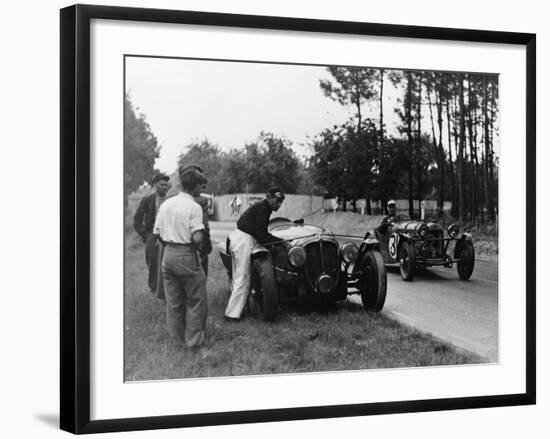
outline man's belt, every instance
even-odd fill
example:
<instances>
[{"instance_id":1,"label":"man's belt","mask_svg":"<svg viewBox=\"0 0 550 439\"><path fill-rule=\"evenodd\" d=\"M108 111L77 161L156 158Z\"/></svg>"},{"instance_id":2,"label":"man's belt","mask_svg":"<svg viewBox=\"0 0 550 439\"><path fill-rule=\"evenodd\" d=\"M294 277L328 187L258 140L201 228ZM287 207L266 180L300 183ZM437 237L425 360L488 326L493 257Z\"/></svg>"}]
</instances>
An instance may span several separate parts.
<instances>
[{"instance_id":1,"label":"man's belt","mask_svg":"<svg viewBox=\"0 0 550 439\"><path fill-rule=\"evenodd\" d=\"M187 247L192 248L196 247L192 244L190 243L180 243L168 242L164 242L164 245L168 246L177 247Z\"/></svg>"}]
</instances>

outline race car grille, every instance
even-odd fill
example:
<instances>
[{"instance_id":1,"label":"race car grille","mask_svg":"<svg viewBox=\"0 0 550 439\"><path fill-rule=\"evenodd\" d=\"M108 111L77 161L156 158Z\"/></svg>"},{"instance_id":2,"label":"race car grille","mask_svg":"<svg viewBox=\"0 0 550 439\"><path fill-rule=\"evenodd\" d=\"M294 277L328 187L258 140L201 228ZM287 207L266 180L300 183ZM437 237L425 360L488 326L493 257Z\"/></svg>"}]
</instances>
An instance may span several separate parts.
<instances>
[{"instance_id":1,"label":"race car grille","mask_svg":"<svg viewBox=\"0 0 550 439\"><path fill-rule=\"evenodd\" d=\"M427 235L426 239L423 243L422 249L423 257L428 259L431 258L438 258L443 257L444 241L440 240L443 238L443 233L440 229L435 231L430 231ZM429 238L438 238L439 240L430 241Z\"/></svg>"},{"instance_id":2,"label":"race car grille","mask_svg":"<svg viewBox=\"0 0 550 439\"><path fill-rule=\"evenodd\" d=\"M337 246L334 242L322 241L307 244L305 248L306 252L306 264L305 268L308 279L311 282L310 285L315 285L316 280L323 274L328 274L337 280L340 262L338 256L338 250Z\"/></svg>"}]
</instances>

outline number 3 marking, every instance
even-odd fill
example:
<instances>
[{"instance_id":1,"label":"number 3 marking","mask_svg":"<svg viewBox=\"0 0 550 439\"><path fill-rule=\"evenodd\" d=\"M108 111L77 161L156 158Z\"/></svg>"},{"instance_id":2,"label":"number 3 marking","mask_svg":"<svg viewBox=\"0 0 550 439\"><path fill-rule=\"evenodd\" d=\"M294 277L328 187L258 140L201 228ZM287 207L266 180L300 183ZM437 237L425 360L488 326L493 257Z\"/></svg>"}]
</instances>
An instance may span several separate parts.
<instances>
[{"instance_id":1,"label":"number 3 marking","mask_svg":"<svg viewBox=\"0 0 550 439\"><path fill-rule=\"evenodd\" d=\"M398 235L394 233L395 234L390 235L388 242L388 248L390 256L394 259L397 257L397 245L399 237Z\"/></svg>"}]
</instances>

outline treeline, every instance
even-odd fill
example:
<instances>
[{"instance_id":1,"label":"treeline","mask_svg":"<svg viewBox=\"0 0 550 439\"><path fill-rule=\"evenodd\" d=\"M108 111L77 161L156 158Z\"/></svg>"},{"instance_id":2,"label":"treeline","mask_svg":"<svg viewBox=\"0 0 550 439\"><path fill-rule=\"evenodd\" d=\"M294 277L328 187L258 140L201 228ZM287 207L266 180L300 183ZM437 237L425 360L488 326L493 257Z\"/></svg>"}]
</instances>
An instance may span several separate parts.
<instances>
[{"instance_id":1,"label":"treeline","mask_svg":"<svg viewBox=\"0 0 550 439\"><path fill-rule=\"evenodd\" d=\"M257 193L266 192L269 187L277 183L285 193L311 193L322 194L324 189L315 186L305 163L298 158L292 147L292 143L286 139L267 132L262 132L256 141L247 143L241 148L234 148L226 152L205 139L187 145L184 152L179 157L178 166L192 163L196 163L202 167L209 179L207 190L218 195L243 192Z\"/></svg>"},{"instance_id":2,"label":"treeline","mask_svg":"<svg viewBox=\"0 0 550 439\"><path fill-rule=\"evenodd\" d=\"M125 208L127 205L128 195L136 190L145 182L150 182L155 172L154 169L155 160L159 157L160 147L156 137L151 130L144 114L138 114L131 101L130 96L125 94L124 123L124 198Z\"/></svg>"},{"instance_id":3,"label":"treeline","mask_svg":"<svg viewBox=\"0 0 550 439\"><path fill-rule=\"evenodd\" d=\"M497 75L393 70L347 67L329 67L330 79L320 81L320 86L325 95L341 104L356 109L353 120L322 132L313 143L314 152L309 164L315 181L344 199L367 198L367 213L370 213L370 199L381 200L384 204L390 198L408 198L411 218L420 211L420 206L414 206L413 200L436 199L441 213L444 200L452 200L452 215L459 219L493 221L496 215L498 191L498 161L494 146L497 135L498 103L498 79ZM384 91L389 81L394 100L390 110L396 113L399 121L396 132L390 133L385 124L386 107ZM365 105L377 109L375 117L365 117L363 109Z\"/></svg>"},{"instance_id":4,"label":"treeline","mask_svg":"<svg viewBox=\"0 0 550 439\"><path fill-rule=\"evenodd\" d=\"M196 163L203 167L209 178L208 191L217 194L246 192L261 193L274 184L280 185L285 192L337 196L344 200L367 199L366 212L371 213L370 200L380 200L384 206L389 198L404 198L409 200L409 213L412 218L419 215L421 200L435 199L442 214L444 200L452 201L452 216L460 220L495 221L498 205L498 156L494 149L498 142L498 76L488 74L456 73L345 67L328 67L329 79L320 80L320 89L327 97L355 110L353 117L344 124L325 129L311 140L312 155L307 159L300 159L293 150L291 141L268 132L262 132L255 141L224 151L205 138L185 146L177 164ZM126 99L125 162L125 189L127 195L155 174L153 167L160 148L143 115L137 115L127 95Z\"/></svg>"},{"instance_id":5,"label":"treeline","mask_svg":"<svg viewBox=\"0 0 550 439\"><path fill-rule=\"evenodd\" d=\"M306 163L298 158L289 140L267 132L261 132L256 140L224 152L216 145L205 139L186 145L178 160L178 165L194 163L202 166L209 180L206 191L220 195L241 192L261 193L266 191L270 186L277 184L287 193L313 193L321 196L325 189L314 183ZM153 177L161 171L154 168L155 161L159 156L160 146L147 121L145 115L138 113L139 109L133 106L130 96L125 95L124 178L125 204L129 194L135 191L144 183L152 183Z\"/></svg>"}]
</instances>

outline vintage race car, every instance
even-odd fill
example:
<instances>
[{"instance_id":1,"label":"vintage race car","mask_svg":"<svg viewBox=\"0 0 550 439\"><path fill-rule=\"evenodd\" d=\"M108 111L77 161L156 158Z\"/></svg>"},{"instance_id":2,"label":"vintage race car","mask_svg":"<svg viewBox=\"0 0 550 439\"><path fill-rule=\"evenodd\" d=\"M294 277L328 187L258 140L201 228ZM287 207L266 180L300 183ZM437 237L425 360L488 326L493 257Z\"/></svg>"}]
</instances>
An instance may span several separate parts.
<instances>
[{"instance_id":1,"label":"vintage race car","mask_svg":"<svg viewBox=\"0 0 550 439\"><path fill-rule=\"evenodd\" d=\"M414 221L402 214L389 220L385 227L381 227L371 232L367 232L366 237L372 236L379 240L382 254L387 265L399 264L401 276L405 281L412 281L418 267L444 266L450 268L456 264L458 274L461 280L468 280L473 272L475 260L474 248L471 234L466 232L460 233L458 225L453 224L448 227L446 233L443 226L434 222L418 220ZM450 248L450 242L454 242L454 248L451 255ZM381 228L386 230L380 231Z\"/></svg>"},{"instance_id":2,"label":"vintage race car","mask_svg":"<svg viewBox=\"0 0 550 439\"><path fill-rule=\"evenodd\" d=\"M345 299L349 294L360 294L364 310L379 312L383 308L386 296L386 271L383 259L378 247L378 241L373 237L365 238L355 237L359 244L354 243L349 236L337 235L319 226L305 224L301 221L294 222L283 218L272 219L268 227L269 232L282 240L273 245L254 247L251 257L251 293L249 297L252 306L257 309L264 320L270 321L276 318L280 304L292 302L309 307L324 305ZM226 251L220 251L221 259L231 279L232 262L228 243ZM288 251L281 244L284 241L290 242L290 247Z\"/></svg>"}]
</instances>

